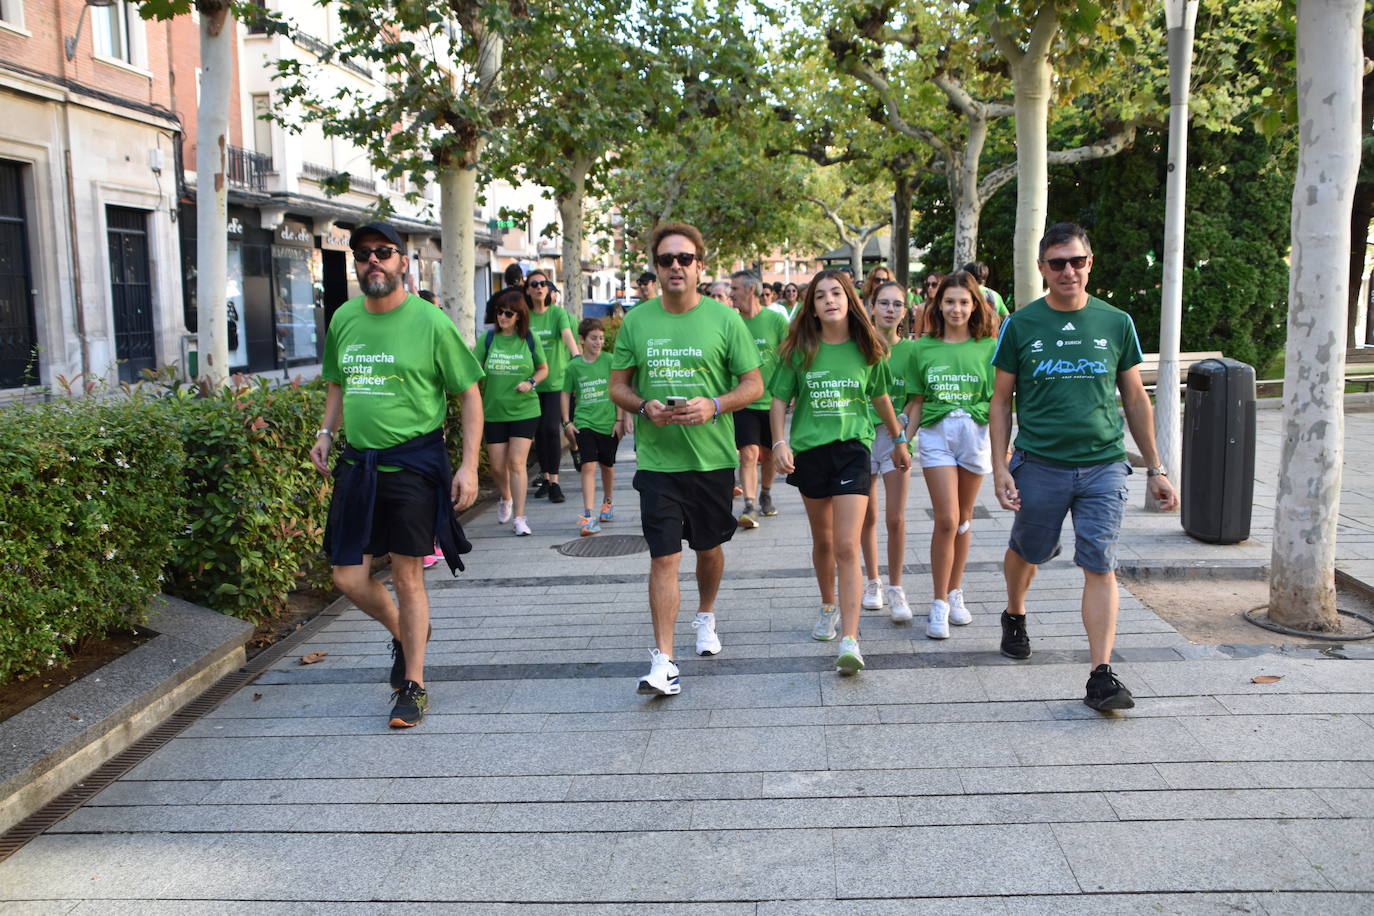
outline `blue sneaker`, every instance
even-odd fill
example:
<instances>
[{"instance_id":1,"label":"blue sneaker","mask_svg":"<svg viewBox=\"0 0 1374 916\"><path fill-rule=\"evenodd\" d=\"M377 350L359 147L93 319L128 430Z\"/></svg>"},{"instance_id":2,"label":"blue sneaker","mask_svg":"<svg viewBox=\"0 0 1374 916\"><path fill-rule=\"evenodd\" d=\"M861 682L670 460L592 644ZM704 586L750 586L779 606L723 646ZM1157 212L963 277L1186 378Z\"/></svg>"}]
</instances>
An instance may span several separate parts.
<instances>
[{"instance_id":1,"label":"blue sneaker","mask_svg":"<svg viewBox=\"0 0 1374 916\"><path fill-rule=\"evenodd\" d=\"M592 515L579 516L578 522L579 526L579 536L589 536L600 532L600 525L596 516Z\"/></svg>"},{"instance_id":2,"label":"blue sneaker","mask_svg":"<svg viewBox=\"0 0 1374 916\"><path fill-rule=\"evenodd\" d=\"M599 516L599 521L604 522L612 521L614 517L612 502L608 499L603 502Z\"/></svg>"}]
</instances>

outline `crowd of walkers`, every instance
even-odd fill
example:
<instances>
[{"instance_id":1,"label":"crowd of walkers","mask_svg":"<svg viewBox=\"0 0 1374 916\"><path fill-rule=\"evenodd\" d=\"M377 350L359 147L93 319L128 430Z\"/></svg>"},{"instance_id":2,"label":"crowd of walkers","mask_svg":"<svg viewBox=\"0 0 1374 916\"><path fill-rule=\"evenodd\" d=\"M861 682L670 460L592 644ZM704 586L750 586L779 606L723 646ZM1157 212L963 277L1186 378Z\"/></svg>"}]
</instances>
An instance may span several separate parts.
<instances>
[{"instance_id":1,"label":"crowd of walkers","mask_svg":"<svg viewBox=\"0 0 1374 916\"><path fill-rule=\"evenodd\" d=\"M1088 293L1092 252L1085 232L1074 224L1053 225L1041 240L1039 266L1047 293L1010 313L979 262L947 274L931 273L909 292L883 266L872 269L859 289L848 269L823 269L806 284L766 284L747 270L707 284L705 240L694 226L670 222L650 237L651 268L635 284L639 303L626 313L608 354L606 324L592 317L574 326L548 273L515 269L488 305L489 329L469 351L443 313L403 290L406 260L391 226L376 222L353 232L352 244L363 296L344 305L328 331L324 372L330 394L312 460L336 481L325 538L339 588L392 633L393 727L418 725L428 706L422 665L429 629L421 560L442 558L456 571L469 547L453 516L476 496L475 457L484 441L498 495L495 518L519 536L532 533L526 512L530 449L540 467L533 498L565 501L558 474L565 440L582 483L578 534L592 536L614 518L616 457L622 438L633 435L641 527L650 555L647 589L654 638L649 671L636 685L640 694L673 695L682 690L673 637L681 606L679 574L684 541L696 556L695 652L710 657L723 651L715 605L725 562L722 544L778 512L772 494L779 475L802 496L819 592L810 636L838 643L835 670L850 676L866 667L859 643L860 611L886 608L898 625L915 619L901 576L906 556L905 512L911 466L920 466L935 520L929 549L931 593L924 634L938 640L974 620L963 590L977 493L990 473L999 505L1016 513L1004 562L1007 605L1001 616L1001 654L1020 660L1031 656L1025 600L1037 566L1057 555L1063 520L1073 515L1076 563L1084 572L1082 612L1092 663L1083 701L1098 710L1131 708L1135 701L1110 667L1116 620L1115 547L1127 496L1122 414L1148 469L1150 494L1166 509L1177 501L1153 443L1150 402L1135 367L1143 358L1130 317ZM442 444L445 397L463 396L463 465L453 474ZM396 600L367 575L372 556L391 553ZM348 444L331 471L327 461L340 422L347 424Z\"/></svg>"}]
</instances>

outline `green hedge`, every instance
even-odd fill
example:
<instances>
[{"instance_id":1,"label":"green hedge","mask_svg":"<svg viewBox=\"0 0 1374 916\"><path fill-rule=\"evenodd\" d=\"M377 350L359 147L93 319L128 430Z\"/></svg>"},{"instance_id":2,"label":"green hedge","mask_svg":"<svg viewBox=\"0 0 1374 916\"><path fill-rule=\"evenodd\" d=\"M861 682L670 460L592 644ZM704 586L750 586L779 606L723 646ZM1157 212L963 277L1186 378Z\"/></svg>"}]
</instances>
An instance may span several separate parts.
<instances>
[{"instance_id":1,"label":"green hedge","mask_svg":"<svg viewBox=\"0 0 1374 916\"><path fill-rule=\"evenodd\" d=\"M62 661L79 639L142 622L149 600L161 590L162 571L173 550L173 539L184 524L182 488L184 455L170 410L159 399L136 396L111 400L65 400L0 410L0 502L0 682L39 672Z\"/></svg>"}]
</instances>

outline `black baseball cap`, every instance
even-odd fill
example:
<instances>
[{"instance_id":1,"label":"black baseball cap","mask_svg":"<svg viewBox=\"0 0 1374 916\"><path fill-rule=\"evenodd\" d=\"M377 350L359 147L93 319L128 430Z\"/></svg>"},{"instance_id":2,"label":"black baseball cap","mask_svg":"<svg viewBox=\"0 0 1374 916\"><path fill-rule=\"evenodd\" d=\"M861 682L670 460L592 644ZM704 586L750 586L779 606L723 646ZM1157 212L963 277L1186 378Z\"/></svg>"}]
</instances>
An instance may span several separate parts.
<instances>
[{"instance_id":1,"label":"black baseball cap","mask_svg":"<svg viewBox=\"0 0 1374 916\"><path fill-rule=\"evenodd\" d=\"M396 229L388 223L380 221L368 223L353 230L350 235L349 247L357 249L360 236L369 233L379 234L404 252L404 245L400 236Z\"/></svg>"}]
</instances>

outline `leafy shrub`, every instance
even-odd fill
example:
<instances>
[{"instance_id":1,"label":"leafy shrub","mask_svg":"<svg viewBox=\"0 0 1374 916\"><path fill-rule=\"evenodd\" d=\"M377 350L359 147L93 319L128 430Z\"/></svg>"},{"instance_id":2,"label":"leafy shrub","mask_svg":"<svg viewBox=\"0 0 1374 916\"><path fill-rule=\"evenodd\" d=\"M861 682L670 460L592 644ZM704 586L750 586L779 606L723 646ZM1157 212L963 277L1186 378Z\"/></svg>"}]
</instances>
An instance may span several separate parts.
<instances>
[{"instance_id":1,"label":"leafy shrub","mask_svg":"<svg viewBox=\"0 0 1374 916\"><path fill-rule=\"evenodd\" d=\"M183 524L183 451L167 406L155 398L135 396L111 400L79 399L12 407L0 412L0 584L0 682L37 673L64 660L80 639L142 622L150 599L161 590L163 566L172 554L174 537Z\"/></svg>"}]
</instances>

